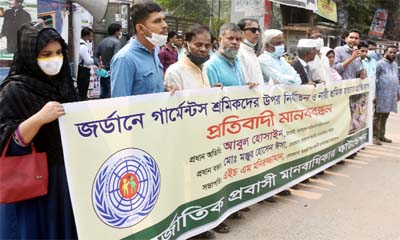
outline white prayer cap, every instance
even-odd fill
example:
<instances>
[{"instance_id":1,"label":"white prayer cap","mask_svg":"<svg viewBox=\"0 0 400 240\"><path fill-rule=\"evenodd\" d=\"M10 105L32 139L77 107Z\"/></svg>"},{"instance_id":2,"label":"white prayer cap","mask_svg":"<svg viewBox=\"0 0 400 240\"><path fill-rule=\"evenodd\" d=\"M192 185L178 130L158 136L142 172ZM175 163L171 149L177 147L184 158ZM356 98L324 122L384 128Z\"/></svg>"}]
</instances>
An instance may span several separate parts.
<instances>
[{"instance_id":1,"label":"white prayer cap","mask_svg":"<svg viewBox=\"0 0 400 240\"><path fill-rule=\"evenodd\" d=\"M282 34L283 34L283 32L279 30L275 29L271 29L264 31L262 42L264 47L266 43L270 43L272 39L273 38Z\"/></svg>"},{"instance_id":2,"label":"white prayer cap","mask_svg":"<svg viewBox=\"0 0 400 240\"><path fill-rule=\"evenodd\" d=\"M317 46L317 44L316 40L312 39L300 39L298 42L297 48L316 48Z\"/></svg>"}]
</instances>

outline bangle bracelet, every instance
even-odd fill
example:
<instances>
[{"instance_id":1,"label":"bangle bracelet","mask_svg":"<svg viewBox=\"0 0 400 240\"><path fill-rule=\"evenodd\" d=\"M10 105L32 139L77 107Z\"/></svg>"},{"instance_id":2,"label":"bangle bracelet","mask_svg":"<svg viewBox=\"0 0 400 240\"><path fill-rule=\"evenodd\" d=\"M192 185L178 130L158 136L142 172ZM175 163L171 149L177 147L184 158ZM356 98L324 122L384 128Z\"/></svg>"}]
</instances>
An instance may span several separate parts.
<instances>
[{"instance_id":1,"label":"bangle bracelet","mask_svg":"<svg viewBox=\"0 0 400 240\"><path fill-rule=\"evenodd\" d=\"M16 134L16 135L21 143L22 144L26 146L28 146L27 142L26 144L19 130L19 126L18 126L15 132Z\"/></svg>"}]
</instances>

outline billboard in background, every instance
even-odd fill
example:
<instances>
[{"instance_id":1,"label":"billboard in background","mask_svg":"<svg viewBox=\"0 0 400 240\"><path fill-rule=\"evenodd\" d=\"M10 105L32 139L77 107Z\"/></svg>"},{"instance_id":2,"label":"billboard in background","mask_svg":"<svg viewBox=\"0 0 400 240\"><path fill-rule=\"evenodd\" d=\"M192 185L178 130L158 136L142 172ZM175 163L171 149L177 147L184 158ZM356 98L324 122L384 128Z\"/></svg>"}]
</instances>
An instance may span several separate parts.
<instances>
[{"instance_id":1,"label":"billboard in background","mask_svg":"<svg viewBox=\"0 0 400 240\"><path fill-rule=\"evenodd\" d=\"M330 0L318 0L318 10L316 13L320 16L332 21L337 22L337 9L336 4L334 1Z\"/></svg>"},{"instance_id":2,"label":"billboard in background","mask_svg":"<svg viewBox=\"0 0 400 240\"><path fill-rule=\"evenodd\" d=\"M240 19L247 18L256 19L259 23L260 29L264 29L264 11L259 11L264 9L264 0L250 0L246 1L238 0L233 0L231 3L231 22L237 23Z\"/></svg>"},{"instance_id":3,"label":"billboard in background","mask_svg":"<svg viewBox=\"0 0 400 240\"><path fill-rule=\"evenodd\" d=\"M388 15L388 11L380 8L376 10L368 35L369 37L378 39L382 39L382 38L384 34L386 24Z\"/></svg>"},{"instance_id":4,"label":"billboard in background","mask_svg":"<svg viewBox=\"0 0 400 240\"><path fill-rule=\"evenodd\" d=\"M296 7L307 9L315 12L318 10L317 5L317 0L272 0L270 1L275 2L284 5Z\"/></svg>"},{"instance_id":5,"label":"billboard in background","mask_svg":"<svg viewBox=\"0 0 400 240\"><path fill-rule=\"evenodd\" d=\"M14 9L18 6L11 5L8 0L0 0L0 56L0 60L12 60L15 51L17 46L17 31L24 23L32 21L37 19L37 0L25 0L22 5L22 7L15 13Z\"/></svg>"},{"instance_id":6,"label":"billboard in background","mask_svg":"<svg viewBox=\"0 0 400 240\"><path fill-rule=\"evenodd\" d=\"M60 33L62 32L63 23L64 21L64 17L67 21L68 18L67 13L67 5L66 1L60 0L61 1L47 0L39 0L38 3L38 17L39 21L42 21L46 26L54 28Z\"/></svg>"}]
</instances>

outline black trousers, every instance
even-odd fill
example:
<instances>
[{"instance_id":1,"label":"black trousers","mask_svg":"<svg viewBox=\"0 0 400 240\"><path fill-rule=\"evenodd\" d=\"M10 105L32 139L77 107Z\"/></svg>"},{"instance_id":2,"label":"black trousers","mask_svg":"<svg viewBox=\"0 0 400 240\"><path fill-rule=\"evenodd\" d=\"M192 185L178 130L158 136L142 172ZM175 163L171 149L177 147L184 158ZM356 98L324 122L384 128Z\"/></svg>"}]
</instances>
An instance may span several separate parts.
<instances>
[{"instance_id":1,"label":"black trousers","mask_svg":"<svg viewBox=\"0 0 400 240\"><path fill-rule=\"evenodd\" d=\"M110 82L110 77L105 78L101 77L100 80L100 98L109 98L111 97Z\"/></svg>"},{"instance_id":2,"label":"black trousers","mask_svg":"<svg viewBox=\"0 0 400 240\"><path fill-rule=\"evenodd\" d=\"M79 66L78 70L77 83L78 92L81 99L83 100L87 99L87 94L90 81L90 68L82 67L84 66Z\"/></svg>"}]
</instances>

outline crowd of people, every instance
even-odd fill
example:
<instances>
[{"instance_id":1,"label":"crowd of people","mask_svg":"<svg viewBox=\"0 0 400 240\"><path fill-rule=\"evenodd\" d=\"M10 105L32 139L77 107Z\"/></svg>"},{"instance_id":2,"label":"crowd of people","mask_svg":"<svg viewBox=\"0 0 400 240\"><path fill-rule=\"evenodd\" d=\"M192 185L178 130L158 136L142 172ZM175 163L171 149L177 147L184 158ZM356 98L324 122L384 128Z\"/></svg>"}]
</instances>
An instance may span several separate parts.
<instances>
[{"instance_id":1,"label":"crowd of people","mask_svg":"<svg viewBox=\"0 0 400 240\"><path fill-rule=\"evenodd\" d=\"M285 41L282 31L274 28L262 32L256 19L243 19L237 23L225 23L220 27L217 47L208 27L204 25L194 25L182 36L173 31L169 33L163 9L155 3L134 4L131 10L131 20L135 36L122 49L120 44L121 24L111 24L108 29L109 36L98 45L92 56L87 44L93 40L93 31L86 27L82 31L77 92L74 88L68 62L66 44L57 32L40 24L27 23L18 31L17 50L9 75L0 86L0 152L4 150L7 141L11 139L11 147L6 151L8 155L26 154L34 143L38 151L47 153L49 164L49 193L45 196L10 204L0 204L0 238L72 239L77 237L65 173L65 168L57 119L65 114L62 103L87 99L88 73L89 66L96 64L101 70L101 98L116 97L194 89L248 85L249 90L260 84L312 85L324 84L358 78L369 78L375 105L374 120L374 144L392 143L386 136L385 126L390 112L396 112L400 94L398 70L395 60L398 49L393 45L386 46L383 58L377 55L373 45L360 40L360 32L350 29L345 38L346 45L331 49L324 46L324 32L317 27L310 28L306 38L299 40L296 59L289 63L285 60ZM223 222L213 230L222 233L229 233L230 227ZM261 37L263 53L256 55L256 47ZM197 237L209 238L213 235L208 231ZM238 211L231 218L241 217ZM286 190L279 194L291 194ZM354 105L354 111L360 110Z\"/></svg>"}]
</instances>

